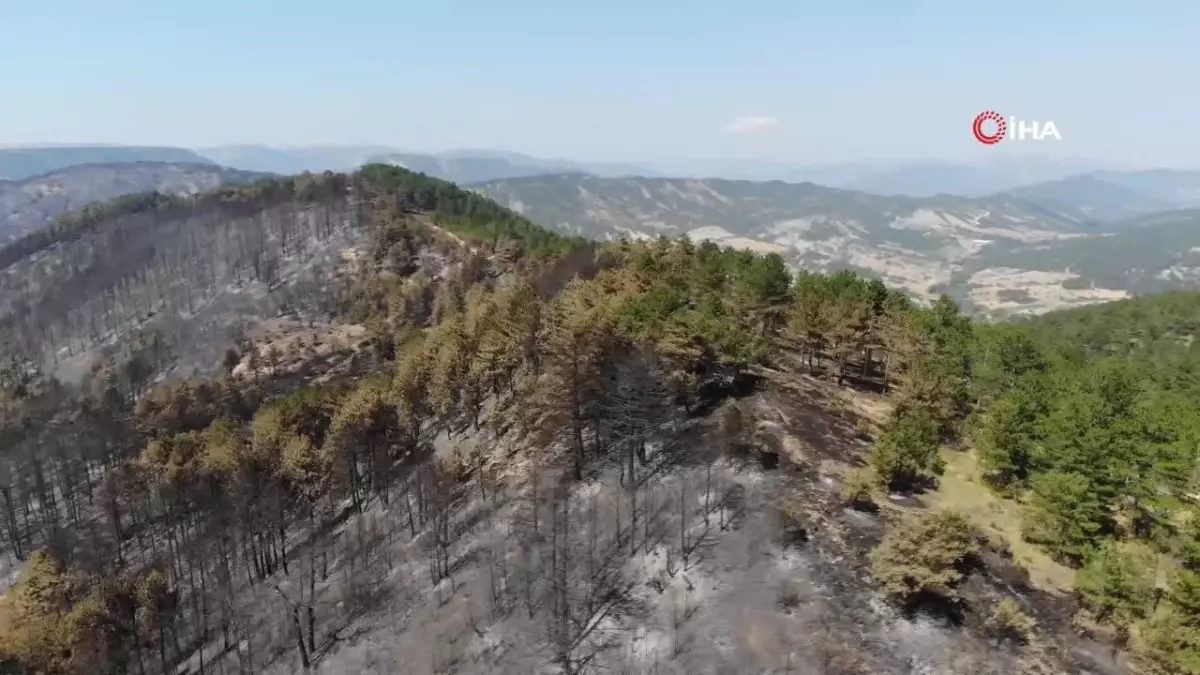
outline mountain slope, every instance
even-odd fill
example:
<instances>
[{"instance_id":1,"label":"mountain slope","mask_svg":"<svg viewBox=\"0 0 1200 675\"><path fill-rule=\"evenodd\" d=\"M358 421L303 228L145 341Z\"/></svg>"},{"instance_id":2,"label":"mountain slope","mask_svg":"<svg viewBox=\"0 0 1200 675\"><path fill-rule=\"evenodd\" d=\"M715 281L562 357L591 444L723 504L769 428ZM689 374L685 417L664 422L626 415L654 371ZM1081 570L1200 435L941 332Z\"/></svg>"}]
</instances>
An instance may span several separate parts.
<instances>
[{"instance_id":1,"label":"mountain slope","mask_svg":"<svg viewBox=\"0 0 1200 675\"><path fill-rule=\"evenodd\" d=\"M249 321L275 317L280 308L321 317L344 301L345 285L353 281L365 250L376 263L394 256L412 258L411 235L381 227L379 211L400 210L394 217L407 221L410 211L440 222L432 231L454 233L454 241L482 238L500 245L519 239L531 258L569 249L582 243L547 232L479 197L443 182L390 167L373 166L351 175L327 174L265 179L248 186L228 186L193 197L155 193L128 195L64 215L50 227L30 233L0 248L0 333L7 351L72 381L115 346L127 350L152 334L164 360L169 353L188 358L185 370L213 365L212 351ZM375 204L380 193L389 197L386 203Z\"/></svg>"},{"instance_id":2,"label":"mountain slope","mask_svg":"<svg viewBox=\"0 0 1200 675\"><path fill-rule=\"evenodd\" d=\"M295 180L281 181L265 181L249 187L227 187L192 198L152 193L129 195L65 215L48 228L30 233L0 249L0 318L8 354L17 354L67 382L78 381L97 363L134 352L147 339L159 345L155 362L164 365L177 357L184 372L215 363L217 348L239 330L241 317L271 317L287 296L287 288L325 277L334 285L339 251L362 238L354 210L347 204L344 181L318 181L314 187L297 190Z\"/></svg>"},{"instance_id":3,"label":"mountain slope","mask_svg":"<svg viewBox=\"0 0 1200 675\"><path fill-rule=\"evenodd\" d=\"M0 243L45 226L65 212L82 208L86 205L124 195L145 192L160 192L172 194L192 194L211 190L223 184L243 184L255 181L265 175L207 164L136 162L138 163L76 165L17 181L0 181Z\"/></svg>"},{"instance_id":4,"label":"mountain slope","mask_svg":"<svg viewBox=\"0 0 1200 675\"><path fill-rule=\"evenodd\" d=\"M55 146L45 147L0 148L0 180L21 180L78 164L107 164L137 162L162 162L196 164L210 164L210 161L190 150L169 147L109 146Z\"/></svg>"},{"instance_id":5,"label":"mountain slope","mask_svg":"<svg viewBox=\"0 0 1200 675\"><path fill-rule=\"evenodd\" d=\"M1078 223L1036 206L1004 195L978 199L944 196L923 199L881 196L802 183L669 179L607 179L575 174L498 181L474 188L543 225L563 232L604 239L687 235L742 248L778 252L793 266L822 270L845 268L869 272L914 294L929 297L944 289L955 269L991 241L1030 242L1057 240L1078 234Z\"/></svg>"}]
</instances>

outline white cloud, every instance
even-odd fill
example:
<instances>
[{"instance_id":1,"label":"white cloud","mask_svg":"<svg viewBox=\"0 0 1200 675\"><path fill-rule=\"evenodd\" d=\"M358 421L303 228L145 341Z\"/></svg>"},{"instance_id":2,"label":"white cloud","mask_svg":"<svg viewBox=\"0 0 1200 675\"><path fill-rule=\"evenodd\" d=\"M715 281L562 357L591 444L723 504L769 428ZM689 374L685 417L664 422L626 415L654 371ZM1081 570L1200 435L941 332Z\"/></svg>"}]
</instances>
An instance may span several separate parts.
<instances>
[{"instance_id":1,"label":"white cloud","mask_svg":"<svg viewBox=\"0 0 1200 675\"><path fill-rule=\"evenodd\" d=\"M779 126L780 121L777 117L761 116L756 116L751 115L737 118L724 125L723 130L728 132L743 133L749 133L763 131Z\"/></svg>"}]
</instances>

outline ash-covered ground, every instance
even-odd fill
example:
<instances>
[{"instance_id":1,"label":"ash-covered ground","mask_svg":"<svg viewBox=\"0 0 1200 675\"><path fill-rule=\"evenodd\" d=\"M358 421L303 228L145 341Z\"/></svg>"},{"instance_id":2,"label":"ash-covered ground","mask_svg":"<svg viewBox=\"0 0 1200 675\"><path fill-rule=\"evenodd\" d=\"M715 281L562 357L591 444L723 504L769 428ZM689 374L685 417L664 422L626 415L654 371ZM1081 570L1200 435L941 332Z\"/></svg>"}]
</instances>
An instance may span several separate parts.
<instances>
[{"instance_id":1,"label":"ash-covered ground","mask_svg":"<svg viewBox=\"0 0 1200 675\"><path fill-rule=\"evenodd\" d=\"M840 474L866 450L850 413L831 413L817 383L797 376L777 374L751 394L702 417L679 421L672 433L649 444L643 461L636 449L611 448L582 481L569 480L569 468L516 451L513 439L467 429L436 439L436 456L486 451L490 464L456 485L440 482L432 468L435 457L413 460L407 480L389 499L343 521L330 553L297 550L289 579L273 587L257 586L243 594L246 641L227 649L218 639L205 650L206 672L302 673L296 627L312 620L317 628L310 672L326 674L393 674L610 673L633 674L1104 673L1126 672L1119 655L1107 646L1077 637L1069 629L1070 602L1035 591L1006 556L991 550L963 587L967 610L958 617L903 612L883 601L866 573L866 556L889 520L908 506L889 504L872 514L842 506ZM1024 646L994 639L981 627L996 600L1013 596L1040 624L1034 639Z\"/></svg>"}]
</instances>

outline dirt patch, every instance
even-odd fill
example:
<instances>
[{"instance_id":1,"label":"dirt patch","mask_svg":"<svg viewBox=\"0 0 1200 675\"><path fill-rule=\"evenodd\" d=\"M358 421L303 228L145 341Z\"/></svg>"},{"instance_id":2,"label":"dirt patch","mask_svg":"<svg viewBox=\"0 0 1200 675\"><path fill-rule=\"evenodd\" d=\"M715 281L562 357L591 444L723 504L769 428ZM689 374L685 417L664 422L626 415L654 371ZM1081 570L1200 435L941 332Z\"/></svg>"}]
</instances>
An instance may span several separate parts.
<instances>
[{"instance_id":1,"label":"dirt patch","mask_svg":"<svg viewBox=\"0 0 1200 675\"><path fill-rule=\"evenodd\" d=\"M1022 270L1011 268L988 268L975 273L970 279L971 288L968 295L972 303L994 312L1009 314L1038 314L1058 309L1128 298L1128 292L1109 289L1085 287L1069 287L1072 281L1078 279L1077 275L1067 272L1054 272Z\"/></svg>"},{"instance_id":2,"label":"dirt patch","mask_svg":"<svg viewBox=\"0 0 1200 675\"><path fill-rule=\"evenodd\" d=\"M236 377L253 377L256 370L258 376L272 376L295 372L309 363L327 361L347 352L351 352L361 348L367 331L362 325L352 324L309 323L285 319L272 319L259 322L248 332L247 337L252 346L253 358L250 351L243 354L231 373Z\"/></svg>"},{"instance_id":3,"label":"dirt patch","mask_svg":"<svg viewBox=\"0 0 1200 675\"><path fill-rule=\"evenodd\" d=\"M846 260L852 265L875 272L887 283L899 286L928 300L937 296L932 290L936 286L949 282L952 271L942 259L935 257L931 259L914 252L899 252L855 247Z\"/></svg>"},{"instance_id":4,"label":"dirt patch","mask_svg":"<svg viewBox=\"0 0 1200 675\"><path fill-rule=\"evenodd\" d=\"M891 418L895 407L894 403L882 395L845 388L838 388L838 393L851 413L860 418L864 418L877 425L881 425Z\"/></svg>"},{"instance_id":5,"label":"dirt patch","mask_svg":"<svg viewBox=\"0 0 1200 675\"><path fill-rule=\"evenodd\" d=\"M773 372L768 374L764 390L746 401L747 412L756 420L756 440L785 456L796 465L817 465L830 460L850 465L855 465L867 444L857 436L860 415L848 401L852 398L839 386L810 377Z\"/></svg>"}]
</instances>

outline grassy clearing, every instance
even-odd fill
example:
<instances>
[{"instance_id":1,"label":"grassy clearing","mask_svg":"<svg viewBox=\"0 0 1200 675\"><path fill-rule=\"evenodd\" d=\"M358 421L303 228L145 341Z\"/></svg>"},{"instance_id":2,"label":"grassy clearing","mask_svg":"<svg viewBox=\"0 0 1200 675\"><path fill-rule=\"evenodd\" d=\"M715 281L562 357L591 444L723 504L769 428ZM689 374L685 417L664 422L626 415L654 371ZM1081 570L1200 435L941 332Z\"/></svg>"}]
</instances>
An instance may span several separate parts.
<instances>
[{"instance_id":1,"label":"grassy clearing","mask_svg":"<svg viewBox=\"0 0 1200 675\"><path fill-rule=\"evenodd\" d=\"M1056 562L1036 546L1023 540L1021 533L1021 505L1015 501L998 496L987 487L980 478L976 455L970 451L955 451L943 449L942 454L947 466L938 489L924 496L923 501L933 510L954 509L967 515L988 536L1007 545L1012 552L1015 561L1029 573L1030 581L1037 588L1056 595L1068 593L1074 589L1075 571Z\"/></svg>"}]
</instances>

